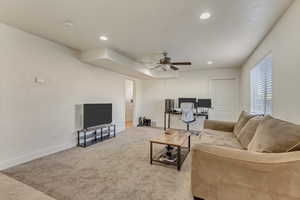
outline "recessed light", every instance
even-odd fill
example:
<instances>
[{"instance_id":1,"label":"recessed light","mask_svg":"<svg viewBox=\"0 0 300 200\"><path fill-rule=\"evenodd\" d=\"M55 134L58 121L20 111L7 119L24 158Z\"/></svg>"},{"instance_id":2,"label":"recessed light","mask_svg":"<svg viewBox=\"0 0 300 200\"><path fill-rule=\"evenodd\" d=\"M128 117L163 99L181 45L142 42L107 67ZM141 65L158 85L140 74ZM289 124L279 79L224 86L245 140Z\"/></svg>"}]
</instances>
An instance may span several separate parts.
<instances>
[{"instance_id":1,"label":"recessed light","mask_svg":"<svg viewBox=\"0 0 300 200\"><path fill-rule=\"evenodd\" d=\"M98 38L103 41L107 41L108 39L108 37L103 35Z\"/></svg>"},{"instance_id":2,"label":"recessed light","mask_svg":"<svg viewBox=\"0 0 300 200\"><path fill-rule=\"evenodd\" d=\"M208 61L207 63L208 65L212 65L213 63L213 61Z\"/></svg>"},{"instance_id":3,"label":"recessed light","mask_svg":"<svg viewBox=\"0 0 300 200\"><path fill-rule=\"evenodd\" d=\"M205 20L210 18L211 16L212 15L208 12L205 12L200 15L200 19Z\"/></svg>"},{"instance_id":4,"label":"recessed light","mask_svg":"<svg viewBox=\"0 0 300 200\"><path fill-rule=\"evenodd\" d=\"M73 25L74 25L72 21L65 21L63 24L64 26L68 28L73 27Z\"/></svg>"}]
</instances>

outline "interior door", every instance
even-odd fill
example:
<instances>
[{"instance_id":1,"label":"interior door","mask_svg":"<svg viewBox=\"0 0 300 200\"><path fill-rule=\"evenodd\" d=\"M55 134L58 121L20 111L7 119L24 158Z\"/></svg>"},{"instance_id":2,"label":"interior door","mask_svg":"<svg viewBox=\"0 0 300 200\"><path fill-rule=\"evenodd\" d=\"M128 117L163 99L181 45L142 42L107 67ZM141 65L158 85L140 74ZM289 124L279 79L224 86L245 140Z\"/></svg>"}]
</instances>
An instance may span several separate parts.
<instances>
[{"instance_id":1,"label":"interior door","mask_svg":"<svg viewBox=\"0 0 300 200\"><path fill-rule=\"evenodd\" d=\"M126 128L131 128L133 126L134 114L134 81L130 80L125 80L125 122Z\"/></svg>"},{"instance_id":2,"label":"interior door","mask_svg":"<svg viewBox=\"0 0 300 200\"><path fill-rule=\"evenodd\" d=\"M239 95L238 80L236 79L213 79L215 80L211 80L211 94L213 106L213 108L210 113L211 119L216 120L235 121L237 117L237 113L239 106L239 101L238 99Z\"/></svg>"}]
</instances>

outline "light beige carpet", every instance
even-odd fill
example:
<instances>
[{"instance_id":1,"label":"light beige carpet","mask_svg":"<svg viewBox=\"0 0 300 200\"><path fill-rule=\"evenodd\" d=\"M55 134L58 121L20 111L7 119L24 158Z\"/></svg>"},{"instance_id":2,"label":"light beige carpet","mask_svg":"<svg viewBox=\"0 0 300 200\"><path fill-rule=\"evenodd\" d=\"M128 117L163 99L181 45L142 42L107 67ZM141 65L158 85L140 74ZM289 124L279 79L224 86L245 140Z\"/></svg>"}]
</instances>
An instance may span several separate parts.
<instances>
[{"instance_id":1,"label":"light beige carpet","mask_svg":"<svg viewBox=\"0 0 300 200\"><path fill-rule=\"evenodd\" d=\"M186 159L180 172L173 168L156 165L150 165L149 160L149 139L161 135L163 130L148 128L131 128L121 133L115 138L84 149L77 147L17 166L4 171L5 174L18 180L59 200L145 200L191 200L192 196L190 190L190 154Z\"/></svg>"},{"instance_id":2,"label":"light beige carpet","mask_svg":"<svg viewBox=\"0 0 300 200\"><path fill-rule=\"evenodd\" d=\"M0 199L3 200L56 200L52 198L39 191L32 188L27 185L15 180L15 179L5 176L7 175L0 174Z\"/></svg>"}]
</instances>

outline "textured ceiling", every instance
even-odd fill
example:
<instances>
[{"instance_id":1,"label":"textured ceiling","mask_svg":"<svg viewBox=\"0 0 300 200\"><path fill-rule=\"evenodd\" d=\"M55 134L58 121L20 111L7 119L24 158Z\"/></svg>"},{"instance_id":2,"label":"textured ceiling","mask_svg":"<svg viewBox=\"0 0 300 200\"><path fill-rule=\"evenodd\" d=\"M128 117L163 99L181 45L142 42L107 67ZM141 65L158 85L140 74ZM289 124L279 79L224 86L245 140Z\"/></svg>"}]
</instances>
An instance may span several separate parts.
<instances>
[{"instance_id":1,"label":"textured ceiling","mask_svg":"<svg viewBox=\"0 0 300 200\"><path fill-rule=\"evenodd\" d=\"M118 51L129 57L141 62L153 62L158 53L167 50L174 61L193 61L192 69L226 67L236 67L241 65L259 43L274 24L289 6L292 0L191 0L187 1L181 0L92 0L85 1L81 0L1 0L0 5L0 21L9 24L21 29L60 43L72 48L80 50L85 50L103 47L108 47ZM211 12L212 16L209 20L203 21L199 19L200 14L205 11ZM99 41L98 37L103 34L110 38L107 42ZM67 21L73 22L73 27L67 27L63 24ZM207 66L207 60L213 60L215 64Z\"/></svg>"}]
</instances>

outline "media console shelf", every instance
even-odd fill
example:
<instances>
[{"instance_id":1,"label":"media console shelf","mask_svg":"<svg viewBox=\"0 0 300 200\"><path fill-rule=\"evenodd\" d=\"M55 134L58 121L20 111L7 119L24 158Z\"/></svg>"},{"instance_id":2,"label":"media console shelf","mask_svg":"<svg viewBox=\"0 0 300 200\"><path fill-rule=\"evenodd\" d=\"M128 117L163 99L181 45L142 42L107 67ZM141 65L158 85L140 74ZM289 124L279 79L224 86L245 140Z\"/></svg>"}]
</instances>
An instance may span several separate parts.
<instances>
[{"instance_id":1,"label":"media console shelf","mask_svg":"<svg viewBox=\"0 0 300 200\"><path fill-rule=\"evenodd\" d=\"M86 147L97 143L113 137L116 137L116 125L114 124L106 124L104 125L103 125L91 128L79 130L77 131L78 137L78 145L76 146L82 147Z\"/></svg>"}]
</instances>

